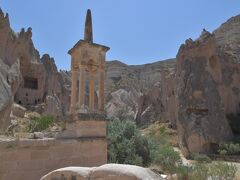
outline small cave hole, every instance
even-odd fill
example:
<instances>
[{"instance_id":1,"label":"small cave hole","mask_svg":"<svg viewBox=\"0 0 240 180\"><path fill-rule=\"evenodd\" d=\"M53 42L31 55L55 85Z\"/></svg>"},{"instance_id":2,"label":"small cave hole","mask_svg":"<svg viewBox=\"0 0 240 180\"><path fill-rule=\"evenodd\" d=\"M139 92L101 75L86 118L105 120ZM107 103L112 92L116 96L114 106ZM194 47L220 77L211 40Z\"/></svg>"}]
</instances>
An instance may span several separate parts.
<instances>
[{"instance_id":1,"label":"small cave hole","mask_svg":"<svg viewBox=\"0 0 240 180\"><path fill-rule=\"evenodd\" d=\"M229 124L234 135L235 136L236 136L240 137L240 113L236 114L227 114L226 116L228 120Z\"/></svg>"}]
</instances>

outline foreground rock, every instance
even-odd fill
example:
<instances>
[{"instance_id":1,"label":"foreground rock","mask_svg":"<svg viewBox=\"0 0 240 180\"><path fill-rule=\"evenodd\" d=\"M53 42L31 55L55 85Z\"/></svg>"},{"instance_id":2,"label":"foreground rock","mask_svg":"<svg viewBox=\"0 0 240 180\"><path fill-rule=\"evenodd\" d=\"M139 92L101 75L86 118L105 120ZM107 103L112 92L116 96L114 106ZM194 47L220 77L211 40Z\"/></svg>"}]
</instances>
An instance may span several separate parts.
<instances>
[{"instance_id":1,"label":"foreground rock","mask_svg":"<svg viewBox=\"0 0 240 180\"><path fill-rule=\"evenodd\" d=\"M18 104L16 104L14 103L12 107L12 115L18 117L23 118L25 114L26 110L27 109L23 107Z\"/></svg>"},{"instance_id":2,"label":"foreground rock","mask_svg":"<svg viewBox=\"0 0 240 180\"><path fill-rule=\"evenodd\" d=\"M136 166L130 165L111 164L107 164L102 166L94 168L80 167L71 167L63 168L53 171L41 178L41 180L53 180L51 179L59 180L64 179L68 180L72 179L81 180L95 180L99 179L114 180L162 180L163 178L159 175L155 174L155 173L148 169Z\"/></svg>"}]
</instances>

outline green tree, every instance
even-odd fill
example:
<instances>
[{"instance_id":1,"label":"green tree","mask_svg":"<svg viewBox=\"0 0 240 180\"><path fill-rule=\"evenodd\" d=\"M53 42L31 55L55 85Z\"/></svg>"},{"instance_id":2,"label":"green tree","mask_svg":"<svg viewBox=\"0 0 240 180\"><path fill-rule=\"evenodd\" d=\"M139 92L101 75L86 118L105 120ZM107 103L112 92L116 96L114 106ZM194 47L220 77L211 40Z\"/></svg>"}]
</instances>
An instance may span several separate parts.
<instances>
[{"instance_id":1,"label":"green tree","mask_svg":"<svg viewBox=\"0 0 240 180\"><path fill-rule=\"evenodd\" d=\"M136 126L133 122L125 120L121 121L118 119L114 119L109 121L108 126L108 138L109 142L108 149L108 161L112 163L114 163L140 165L146 166L150 161L150 155L148 143L147 139L144 137L136 127Z\"/></svg>"}]
</instances>

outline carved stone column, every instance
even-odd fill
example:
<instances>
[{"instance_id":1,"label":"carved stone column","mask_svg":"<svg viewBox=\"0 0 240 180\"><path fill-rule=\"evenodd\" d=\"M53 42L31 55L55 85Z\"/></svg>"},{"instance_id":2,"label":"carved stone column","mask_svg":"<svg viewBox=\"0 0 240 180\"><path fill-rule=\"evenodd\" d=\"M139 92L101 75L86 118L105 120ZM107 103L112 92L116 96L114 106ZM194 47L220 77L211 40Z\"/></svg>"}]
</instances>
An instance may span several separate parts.
<instances>
[{"instance_id":1,"label":"carved stone column","mask_svg":"<svg viewBox=\"0 0 240 180\"><path fill-rule=\"evenodd\" d=\"M104 95L105 97L104 90L104 73L105 75L104 71L104 67L102 68L100 68L99 71L99 90L98 105L99 111L103 112L104 110Z\"/></svg>"},{"instance_id":2,"label":"carved stone column","mask_svg":"<svg viewBox=\"0 0 240 180\"><path fill-rule=\"evenodd\" d=\"M70 113L73 114L75 113L76 108L77 92L77 77L78 71L76 69L72 68L72 78L71 93L71 100Z\"/></svg>"},{"instance_id":3,"label":"carved stone column","mask_svg":"<svg viewBox=\"0 0 240 180\"><path fill-rule=\"evenodd\" d=\"M78 98L79 102L78 100L79 107L80 109L83 104L84 106L85 100L85 66L83 65L79 65L80 74L79 85L79 92L78 96L79 94Z\"/></svg>"},{"instance_id":4,"label":"carved stone column","mask_svg":"<svg viewBox=\"0 0 240 180\"><path fill-rule=\"evenodd\" d=\"M94 74L93 72L89 72L89 108L90 112L93 112L94 110Z\"/></svg>"}]
</instances>

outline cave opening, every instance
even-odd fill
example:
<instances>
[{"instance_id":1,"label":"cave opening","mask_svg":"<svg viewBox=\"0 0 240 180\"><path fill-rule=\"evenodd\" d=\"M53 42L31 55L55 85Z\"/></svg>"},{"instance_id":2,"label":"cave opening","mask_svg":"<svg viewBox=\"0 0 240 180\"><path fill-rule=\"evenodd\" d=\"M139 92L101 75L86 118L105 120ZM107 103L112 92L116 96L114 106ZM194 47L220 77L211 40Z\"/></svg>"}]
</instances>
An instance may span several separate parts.
<instances>
[{"instance_id":1,"label":"cave opening","mask_svg":"<svg viewBox=\"0 0 240 180\"><path fill-rule=\"evenodd\" d=\"M203 149L207 152L211 154L213 154L217 153L218 149L219 149L219 145L216 143L211 142L207 143L203 145Z\"/></svg>"},{"instance_id":2,"label":"cave opening","mask_svg":"<svg viewBox=\"0 0 240 180\"><path fill-rule=\"evenodd\" d=\"M37 90L38 88L38 79L36 78L24 77L24 88Z\"/></svg>"},{"instance_id":3,"label":"cave opening","mask_svg":"<svg viewBox=\"0 0 240 180\"><path fill-rule=\"evenodd\" d=\"M240 137L240 113L236 114L227 114L226 116L227 118L232 131L235 137Z\"/></svg>"}]
</instances>

